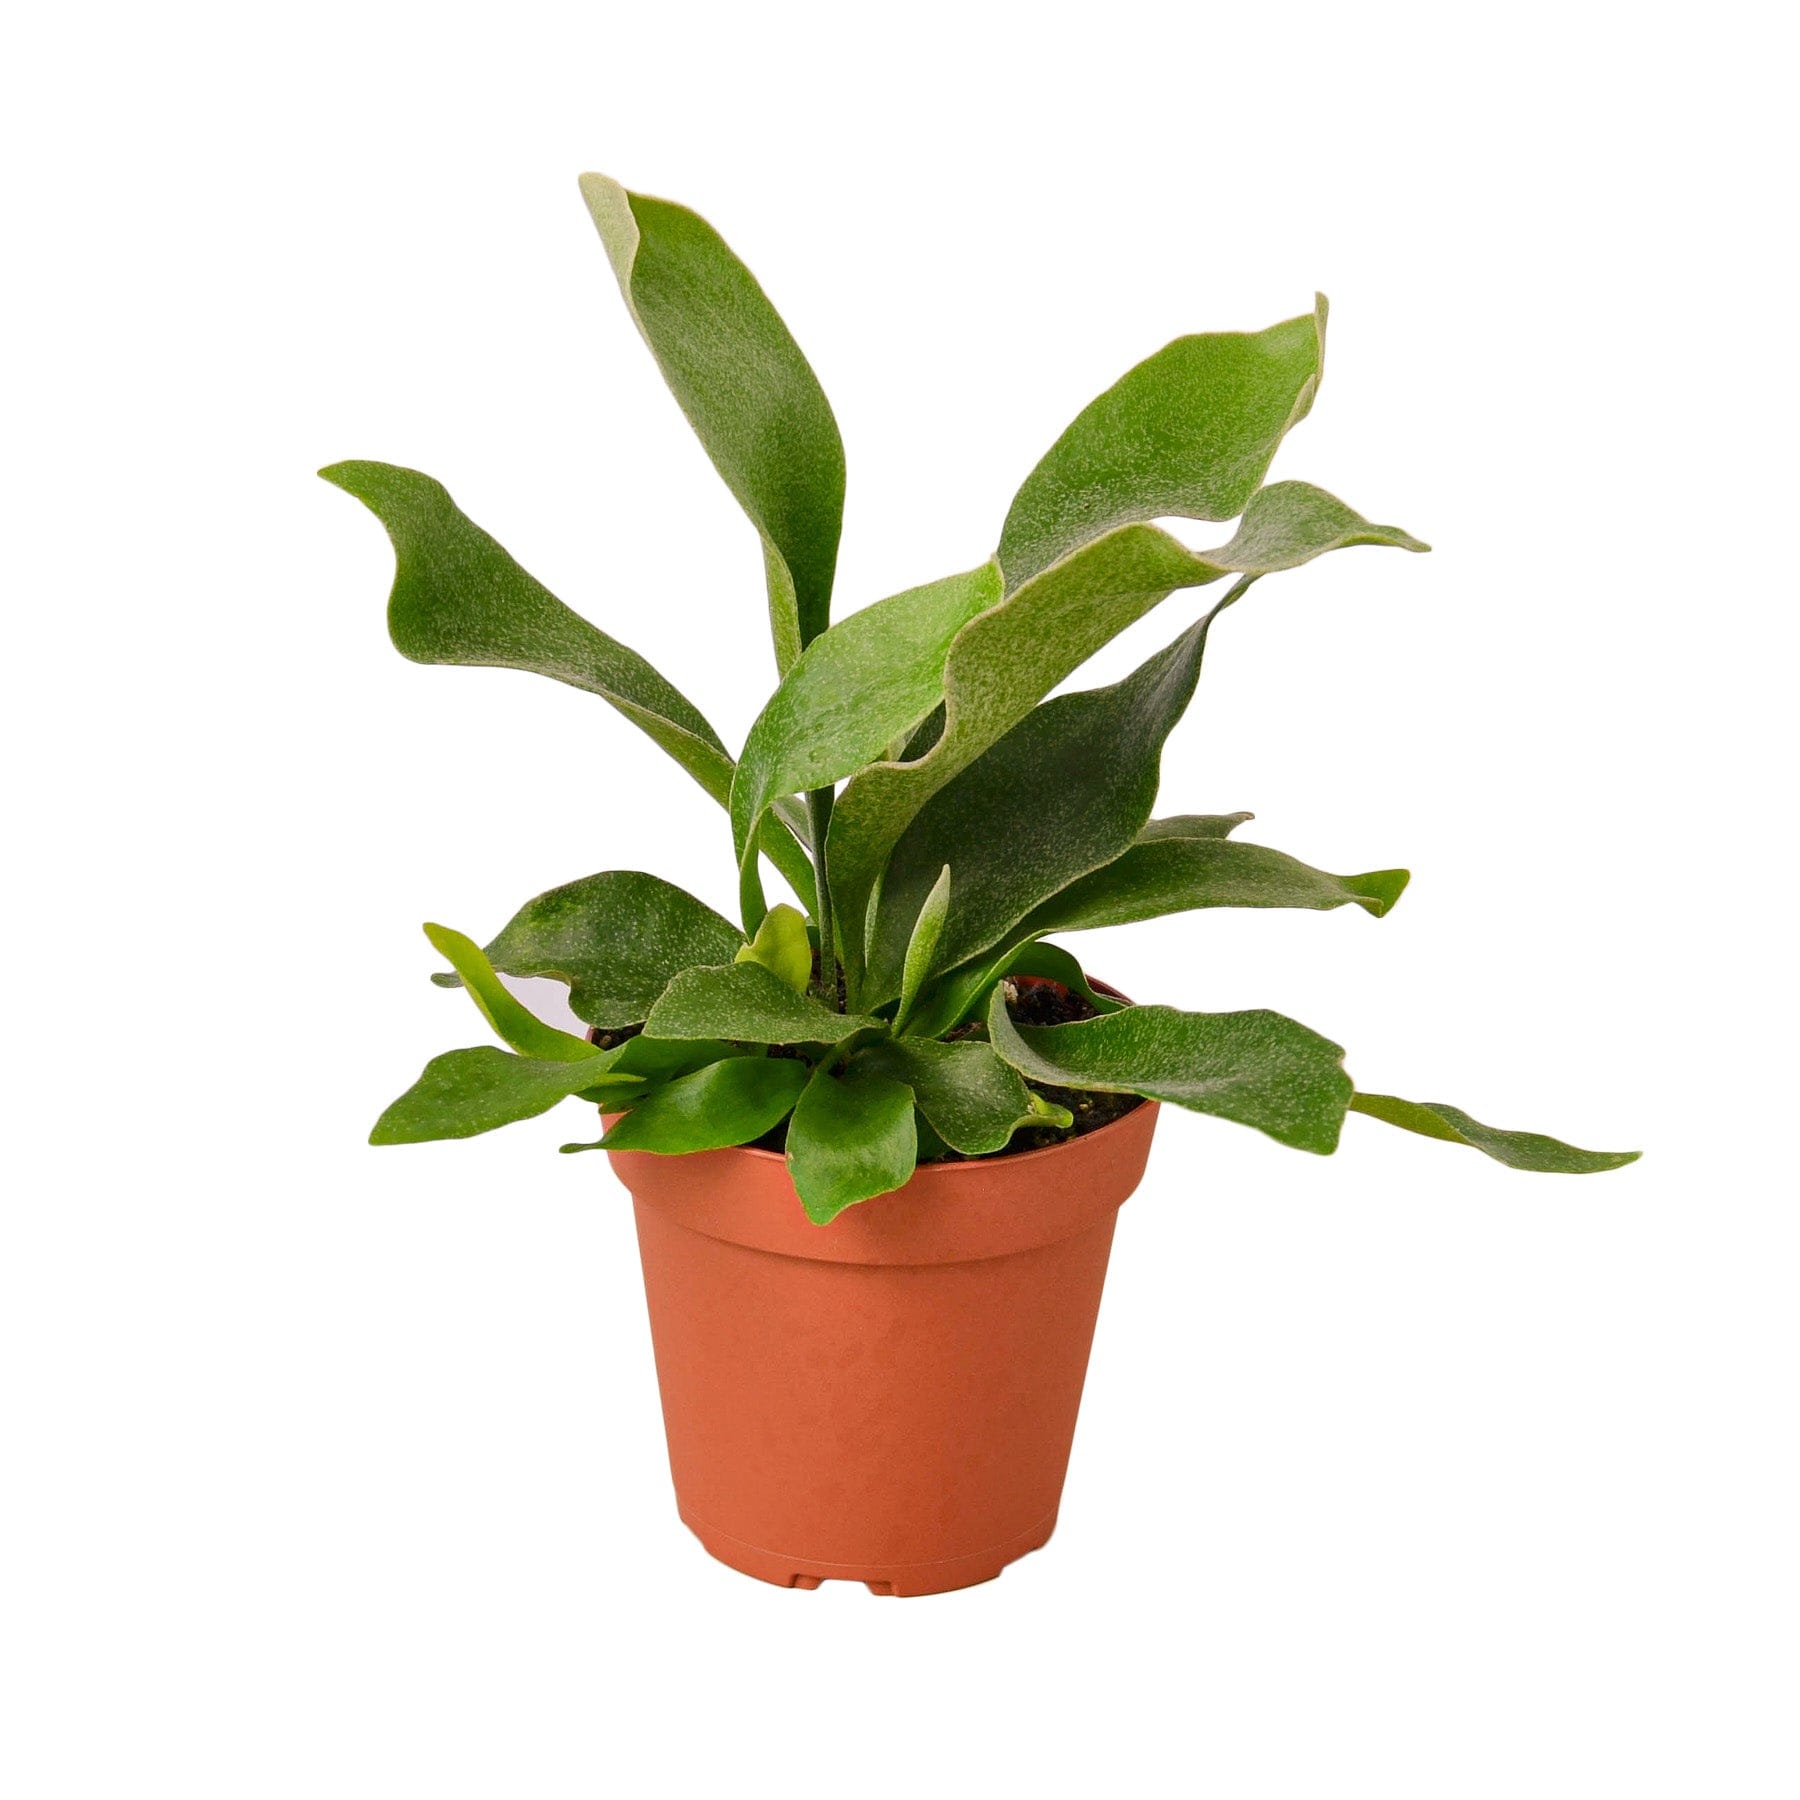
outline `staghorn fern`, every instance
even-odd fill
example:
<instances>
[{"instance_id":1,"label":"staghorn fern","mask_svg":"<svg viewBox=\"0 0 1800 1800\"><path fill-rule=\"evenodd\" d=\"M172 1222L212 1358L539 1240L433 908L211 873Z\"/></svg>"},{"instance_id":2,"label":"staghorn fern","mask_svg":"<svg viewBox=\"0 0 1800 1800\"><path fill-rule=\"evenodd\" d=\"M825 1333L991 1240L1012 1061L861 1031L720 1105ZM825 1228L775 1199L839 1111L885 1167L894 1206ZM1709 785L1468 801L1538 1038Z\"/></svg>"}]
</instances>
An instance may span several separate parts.
<instances>
[{"instance_id":1,"label":"staghorn fern","mask_svg":"<svg viewBox=\"0 0 1800 1800\"><path fill-rule=\"evenodd\" d=\"M469 1048L438 1056L373 1129L376 1144L472 1136L578 1097L620 1114L599 1147L677 1154L751 1143L784 1126L787 1165L814 1222L903 1185L923 1153L999 1154L1021 1128L1072 1125L1044 1089L1144 1096L1244 1123L1296 1148L1331 1153L1349 1109L1526 1169L1583 1173L1634 1160L1482 1125L1453 1107L1357 1091L1337 1045L1274 1011L1202 1014L1108 1000L1047 936L1211 906L1390 909L1408 881L1400 869L1336 876L1232 835L1250 814L1152 817L1162 745L1192 699L1211 624L1263 577L1351 545L1427 548L1302 481L1264 482L1283 435L1311 409L1322 371L1326 304L1261 332L1187 335L1140 363L1078 415L1018 490L992 558L829 623L844 485L843 446L818 380L751 273L697 214L590 174L580 184L628 309L704 447L760 535L779 682L735 763L706 719L648 663L551 596L427 476L380 462L342 462L321 472L380 517L398 556L388 616L394 643L412 661L525 669L598 693L657 742L729 811L742 929L653 874L599 873L530 900L486 947L437 925L425 930L508 1049ZM1101 647L1176 591L1231 580L1221 599L1191 628L1114 686L1046 698ZM1035 1027L1013 1018L1014 977L1051 976L1092 1002L1089 1020ZM513 998L495 973L562 979L593 1042L544 1025ZM1169 516L1238 524L1221 548L1197 553L1148 521ZM808 910L764 899L765 859Z\"/></svg>"}]
</instances>

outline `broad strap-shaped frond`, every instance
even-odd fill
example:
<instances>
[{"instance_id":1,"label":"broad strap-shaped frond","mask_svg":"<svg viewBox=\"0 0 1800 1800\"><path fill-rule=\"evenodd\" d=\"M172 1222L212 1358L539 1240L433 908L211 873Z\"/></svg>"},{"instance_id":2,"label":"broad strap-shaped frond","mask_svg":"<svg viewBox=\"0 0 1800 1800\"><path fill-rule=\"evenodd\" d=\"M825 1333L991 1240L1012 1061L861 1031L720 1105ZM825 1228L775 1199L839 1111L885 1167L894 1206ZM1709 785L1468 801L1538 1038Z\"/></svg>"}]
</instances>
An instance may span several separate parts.
<instances>
[{"instance_id":1,"label":"broad strap-shaped frond","mask_svg":"<svg viewBox=\"0 0 1800 1800\"><path fill-rule=\"evenodd\" d=\"M973 1041L946 1043L916 1037L875 1043L856 1053L851 1065L854 1070L880 1074L905 1084L912 1091L918 1108L944 1144L967 1155L991 1154L1004 1149L1016 1130L1028 1125L1069 1127L1073 1116L1032 1093L1016 1070L1003 1060L989 1044Z\"/></svg>"},{"instance_id":2,"label":"broad strap-shaped frond","mask_svg":"<svg viewBox=\"0 0 1800 1800\"><path fill-rule=\"evenodd\" d=\"M1218 1014L1187 1013L1165 1006L1134 1006L1084 1022L1045 1027L1020 1027L1011 1021L1004 984L994 990L987 1017L990 1040L999 1054L1029 1080L1078 1089L1134 1093L1249 1125L1292 1147L1327 1155L1335 1149L1353 1088L1343 1068L1343 1049L1303 1025L1274 1011L1258 1010Z\"/></svg>"},{"instance_id":3,"label":"broad strap-shaped frond","mask_svg":"<svg viewBox=\"0 0 1800 1800\"><path fill-rule=\"evenodd\" d=\"M1420 1135L1472 1147L1507 1166L1525 1171L1581 1174L1610 1171L1637 1161L1641 1152L1603 1152L1583 1150L1542 1134L1493 1128L1480 1123L1459 1109L1440 1102L1417 1103L1390 1096L1358 1091L1349 1103L1351 1110Z\"/></svg>"},{"instance_id":4,"label":"broad strap-shaped frond","mask_svg":"<svg viewBox=\"0 0 1800 1800\"><path fill-rule=\"evenodd\" d=\"M751 1143L766 1134L792 1110L811 1074L806 1064L791 1058L735 1056L713 1062L634 1100L625 1116L615 1121L597 1145L562 1145L565 1152L592 1148L645 1151L657 1154L684 1154Z\"/></svg>"},{"instance_id":5,"label":"broad strap-shaped frond","mask_svg":"<svg viewBox=\"0 0 1800 1800\"><path fill-rule=\"evenodd\" d=\"M1211 613L1119 684L1051 699L1035 709L926 803L899 839L883 875L861 995L863 1005L879 1005L898 992L909 932L928 891L947 865L951 873L948 911L934 949L932 972L957 965L1000 940L1039 903L1082 875L1114 860L1133 843L1156 801L1162 745L1193 697L1211 618Z\"/></svg>"},{"instance_id":6,"label":"broad strap-shaped frond","mask_svg":"<svg viewBox=\"0 0 1800 1800\"><path fill-rule=\"evenodd\" d=\"M563 1031L537 1018L504 986L485 953L466 935L429 922L423 927L428 940L448 961L480 1011L504 1042L523 1055L544 1060L581 1061L604 1057L604 1052L590 1040Z\"/></svg>"},{"instance_id":7,"label":"broad strap-shaped frond","mask_svg":"<svg viewBox=\"0 0 1800 1800\"><path fill-rule=\"evenodd\" d=\"M906 736L941 702L944 661L958 630L1001 597L998 569L994 563L888 597L840 621L808 645L750 729L731 789L733 835L744 880L756 878L751 848L767 810L780 798L825 788L884 755L892 742ZM756 909L760 893L745 892L745 921Z\"/></svg>"},{"instance_id":8,"label":"broad strap-shaped frond","mask_svg":"<svg viewBox=\"0 0 1800 1800\"><path fill-rule=\"evenodd\" d=\"M581 617L527 572L495 539L461 512L441 482L416 471L379 462L347 461L320 470L322 477L362 501L384 525L395 551L396 571L388 607L389 634L402 655L417 663L516 669L545 676L602 697L666 751L720 804L728 806L734 766L718 735L696 708L642 657ZM786 827L769 821L760 845L802 897L812 895L814 878L810 863Z\"/></svg>"},{"instance_id":9,"label":"broad strap-shaped frond","mask_svg":"<svg viewBox=\"0 0 1800 1800\"><path fill-rule=\"evenodd\" d=\"M559 886L527 901L484 951L495 969L519 977L546 977L568 983L570 1009L585 1022L605 1029L642 1023L672 978L686 968L730 962L745 942L736 928L686 891L660 877L637 871L608 871ZM458 976L433 977L442 985L459 985Z\"/></svg>"},{"instance_id":10,"label":"broad strap-shaped frond","mask_svg":"<svg viewBox=\"0 0 1800 1800\"><path fill-rule=\"evenodd\" d=\"M1326 314L1324 296L1316 296L1314 311L1259 332L1198 334L1180 337L1138 365L1083 409L1034 469L1012 501L997 552L1010 592L1073 550L1121 524L1167 516L1220 521L1239 515L1262 482L1281 439L1310 409L1322 371Z\"/></svg>"},{"instance_id":11,"label":"broad strap-shaped frond","mask_svg":"<svg viewBox=\"0 0 1800 1800\"><path fill-rule=\"evenodd\" d=\"M1374 525L1303 484L1285 483L1254 496L1231 543L1214 552L1196 553L1149 524L1128 524L1071 553L971 620L955 637L944 663L944 723L930 750L912 762L877 762L859 772L839 794L831 819L828 858L830 884L848 968L856 976L869 901L887 857L926 802L999 739L1092 654L1177 589L1208 584L1230 574L1257 576L1357 542L1424 548L1399 528Z\"/></svg>"},{"instance_id":12,"label":"broad strap-shaped frond","mask_svg":"<svg viewBox=\"0 0 1800 1800\"><path fill-rule=\"evenodd\" d=\"M772 631L779 669L784 673L827 624L841 525L845 478L844 450L832 410L807 359L755 278L712 226L683 205L628 191L605 175L585 174L579 184L633 320L707 454L762 538Z\"/></svg>"},{"instance_id":13,"label":"broad strap-shaped frond","mask_svg":"<svg viewBox=\"0 0 1800 1800\"><path fill-rule=\"evenodd\" d=\"M717 967L689 967L670 981L645 1021L644 1036L654 1039L711 1039L764 1045L837 1044L864 1030L887 1030L881 1018L833 1011L807 995L797 993L760 963L746 962Z\"/></svg>"},{"instance_id":14,"label":"broad strap-shaped frond","mask_svg":"<svg viewBox=\"0 0 1800 1800\"><path fill-rule=\"evenodd\" d=\"M490 1045L451 1051L431 1059L414 1086L385 1110L371 1133L370 1142L378 1146L474 1136L543 1113L562 1100L577 1095L598 1100L629 1094L644 1086L640 1077L595 1068L589 1060L547 1060L516 1055Z\"/></svg>"}]
</instances>

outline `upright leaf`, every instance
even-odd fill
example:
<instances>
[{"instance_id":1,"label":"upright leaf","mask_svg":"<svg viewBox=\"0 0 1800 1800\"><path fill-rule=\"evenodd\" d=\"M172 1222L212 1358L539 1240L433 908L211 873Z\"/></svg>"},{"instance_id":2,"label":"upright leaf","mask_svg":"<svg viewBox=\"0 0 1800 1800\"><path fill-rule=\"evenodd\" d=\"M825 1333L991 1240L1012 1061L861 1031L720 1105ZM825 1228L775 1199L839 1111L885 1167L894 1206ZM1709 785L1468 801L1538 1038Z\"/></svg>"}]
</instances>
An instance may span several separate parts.
<instances>
[{"instance_id":1,"label":"upright leaf","mask_svg":"<svg viewBox=\"0 0 1800 1800\"><path fill-rule=\"evenodd\" d=\"M856 1053L851 1066L856 1071L883 1075L906 1085L934 1131L948 1146L969 1155L991 1154L1004 1148L1016 1130L1026 1125L1055 1125L1066 1128L1073 1121L1070 1113L1035 1096L1014 1068L1001 1059L989 1044L972 1041L949 1043L910 1038L876 1043Z\"/></svg>"},{"instance_id":2,"label":"upright leaf","mask_svg":"<svg viewBox=\"0 0 1800 1800\"><path fill-rule=\"evenodd\" d=\"M484 953L464 934L429 922L423 927L428 940L449 960L478 1007L501 1038L522 1055L546 1060L569 1061L591 1060L604 1054L592 1041L564 1032L538 1019L502 984Z\"/></svg>"},{"instance_id":3,"label":"upright leaf","mask_svg":"<svg viewBox=\"0 0 1800 1800\"><path fill-rule=\"evenodd\" d=\"M898 989L909 926L941 868L952 870L948 912L936 944L932 970L954 966L998 941L1043 899L1127 849L1145 824L1155 801L1163 743L1193 696L1211 614L1117 685L1052 699L1032 712L925 804L896 845L883 876L861 1004L878 1005Z\"/></svg>"},{"instance_id":4,"label":"upright leaf","mask_svg":"<svg viewBox=\"0 0 1800 1800\"><path fill-rule=\"evenodd\" d=\"M763 919L753 940L737 951L734 961L759 963L796 993L806 993L812 973L813 952L803 915L791 907L780 905L770 910Z\"/></svg>"},{"instance_id":5,"label":"upright leaf","mask_svg":"<svg viewBox=\"0 0 1800 1800\"><path fill-rule=\"evenodd\" d=\"M520 566L500 544L463 514L439 481L415 471L378 462L346 461L320 470L322 477L362 501L386 528L396 554L396 573L388 608L389 635L406 658L424 664L510 668L541 674L602 697L672 756L717 802L728 805L734 765L714 730L698 711L642 657L580 617ZM812 892L812 867L785 827L771 824L761 846L802 896Z\"/></svg>"},{"instance_id":6,"label":"upright leaf","mask_svg":"<svg viewBox=\"0 0 1800 1800\"><path fill-rule=\"evenodd\" d=\"M847 617L816 638L794 665L751 728L733 784L731 802L734 836L742 866L766 809L782 796L807 792L837 782L881 755L893 739L910 731L941 701L944 657L961 626L999 599L999 569L992 564L892 596Z\"/></svg>"},{"instance_id":7,"label":"upright leaf","mask_svg":"<svg viewBox=\"0 0 1800 1800\"><path fill-rule=\"evenodd\" d=\"M1421 1135L1473 1147L1509 1167L1528 1171L1579 1174L1609 1171L1637 1161L1641 1152L1602 1152L1582 1150L1545 1135L1487 1127L1456 1108L1443 1103L1414 1103L1391 1096L1359 1092L1350 1101L1351 1110Z\"/></svg>"},{"instance_id":8,"label":"upright leaf","mask_svg":"<svg viewBox=\"0 0 1800 1800\"><path fill-rule=\"evenodd\" d=\"M1343 1049L1295 1021L1266 1009L1218 1014L1185 1013L1165 1006L1137 1006L1081 1023L1038 1028L1014 1026L1007 1009L1005 988L996 988L987 1015L990 1039L998 1053L1030 1080L1080 1089L1135 1093L1249 1125L1290 1146L1322 1154L1334 1151L1353 1087L1342 1066Z\"/></svg>"},{"instance_id":9,"label":"upright leaf","mask_svg":"<svg viewBox=\"0 0 1800 1800\"><path fill-rule=\"evenodd\" d=\"M644 1036L665 1039L709 1039L758 1044L837 1044L863 1030L887 1030L881 1018L835 1012L788 987L768 969L756 963L737 963L722 967L687 969L670 981L645 1022Z\"/></svg>"},{"instance_id":10,"label":"upright leaf","mask_svg":"<svg viewBox=\"0 0 1800 1800\"><path fill-rule=\"evenodd\" d=\"M1159 529L1141 523L1122 526L1038 573L1003 601L973 618L954 639L944 665L945 718L941 733L926 754L908 763L874 763L855 776L838 796L831 822L828 856L830 884L854 981L870 896L888 855L924 803L992 745L1094 652L1178 588L1204 585L1231 573L1254 577L1353 544L1382 544L1417 550L1425 547L1396 527L1374 525L1304 483L1282 483L1255 494L1231 543L1216 551L1196 554Z\"/></svg>"},{"instance_id":11,"label":"upright leaf","mask_svg":"<svg viewBox=\"0 0 1800 1800\"><path fill-rule=\"evenodd\" d=\"M1092 986L1077 959L1062 946L1010 936L1006 943L943 975L933 984L923 1004L906 1026L909 1037L939 1038L971 1018L984 1017L994 987L1002 978L1017 974L1054 979L1102 1013L1117 1011L1124 1003Z\"/></svg>"},{"instance_id":12,"label":"upright leaf","mask_svg":"<svg viewBox=\"0 0 1800 1800\"><path fill-rule=\"evenodd\" d=\"M841 1076L823 1067L815 1072L796 1104L788 1127L786 1154L788 1170L810 1221L826 1225L847 1207L900 1188L910 1179L918 1156L913 1094L907 1086L882 1075L852 1070Z\"/></svg>"},{"instance_id":13,"label":"upright leaf","mask_svg":"<svg viewBox=\"0 0 1800 1800\"><path fill-rule=\"evenodd\" d=\"M637 1077L595 1070L590 1062L527 1058L488 1045L452 1051L431 1059L414 1086L387 1108L371 1132L370 1143L384 1145L470 1137L541 1113L574 1094L629 1093L643 1086Z\"/></svg>"},{"instance_id":14,"label":"upright leaf","mask_svg":"<svg viewBox=\"0 0 1800 1800\"><path fill-rule=\"evenodd\" d=\"M708 223L686 207L626 190L604 175L585 174L579 183L629 311L703 448L761 536L778 667L784 672L827 625L841 524L845 474L843 447L830 406L804 355L755 278Z\"/></svg>"},{"instance_id":15,"label":"upright leaf","mask_svg":"<svg viewBox=\"0 0 1800 1800\"><path fill-rule=\"evenodd\" d=\"M750 1143L770 1131L792 1108L808 1082L808 1066L793 1059L739 1056L713 1063L647 1094L610 1127L597 1147L608 1150L636 1150L662 1154L683 1154ZM570 1145L565 1150L595 1147Z\"/></svg>"},{"instance_id":16,"label":"upright leaf","mask_svg":"<svg viewBox=\"0 0 1800 1800\"><path fill-rule=\"evenodd\" d=\"M1009 592L1077 547L1124 523L1169 516L1218 521L1236 517L1260 485L1280 440L1309 410L1322 372L1326 305L1318 295L1314 311L1257 333L1200 334L1180 337L1138 365L1081 411L1028 477L1012 502L998 549Z\"/></svg>"},{"instance_id":17,"label":"upright leaf","mask_svg":"<svg viewBox=\"0 0 1800 1800\"><path fill-rule=\"evenodd\" d=\"M952 883L951 868L947 863L920 905L905 951L898 1007L895 1016L896 1031L903 1028L915 1005L923 985L936 964L936 954L949 910Z\"/></svg>"},{"instance_id":18,"label":"upright leaf","mask_svg":"<svg viewBox=\"0 0 1800 1800\"><path fill-rule=\"evenodd\" d=\"M634 871L613 871L592 875L545 892L527 903L486 948L486 956L497 970L519 977L550 977L570 984L570 1009L589 1024L611 1029L642 1022L670 980L683 969L730 962L745 941L734 926L680 888L656 876Z\"/></svg>"}]
</instances>

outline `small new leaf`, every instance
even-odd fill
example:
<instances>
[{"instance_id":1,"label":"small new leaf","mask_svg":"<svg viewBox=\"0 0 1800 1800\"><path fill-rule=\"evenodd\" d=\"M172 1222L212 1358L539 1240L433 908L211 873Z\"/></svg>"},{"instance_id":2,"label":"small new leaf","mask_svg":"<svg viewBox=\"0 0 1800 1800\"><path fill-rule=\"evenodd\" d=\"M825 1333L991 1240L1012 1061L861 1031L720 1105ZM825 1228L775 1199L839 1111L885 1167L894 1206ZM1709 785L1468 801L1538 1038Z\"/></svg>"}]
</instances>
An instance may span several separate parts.
<instances>
[{"instance_id":1,"label":"small new leaf","mask_svg":"<svg viewBox=\"0 0 1800 1800\"><path fill-rule=\"evenodd\" d=\"M429 941L449 960L481 1012L502 1039L522 1055L546 1060L569 1061L590 1060L603 1054L592 1042L557 1029L538 1019L501 982L483 951L462 933L428 922L423 929Z\"/></svg>"},{"instance_id":2,"label":"small new leaf","mask_svg":"<svg viewBox=\"0 0 1800 1800\"><path fill-rule=\"evenodd\" d=\"M777 905L766 913L754 939L736 952L735 961L741 963L757 963L771 971L785 986L800 994L806 993L812 974L813 953L804 915L788 905Z\"/></svg>"}]
</instances>

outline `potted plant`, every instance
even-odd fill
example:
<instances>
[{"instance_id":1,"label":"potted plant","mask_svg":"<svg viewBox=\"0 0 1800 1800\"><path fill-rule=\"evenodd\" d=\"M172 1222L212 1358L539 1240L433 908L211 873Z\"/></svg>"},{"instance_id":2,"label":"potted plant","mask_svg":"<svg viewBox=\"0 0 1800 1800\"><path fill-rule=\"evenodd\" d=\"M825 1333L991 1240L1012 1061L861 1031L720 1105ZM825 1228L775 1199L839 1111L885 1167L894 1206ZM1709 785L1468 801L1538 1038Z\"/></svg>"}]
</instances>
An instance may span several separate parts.
<instances>
[{"instance_id":1,"label":"potted plant","mask_svg":"<svg viewBox=\"0 0 1800 1800\"><path fill-rule=\"evenodd\" d=\"M1348 1110L1540 1172L1587 1173L1633 1161L1354 1086L1339 1045L1270 1010L1207 1014L1126 1001L1053 939L1085 929L1211 906L1391 909L1407 872L1328 873L1235 835L1248 813L1153 815L1162 745L1192 699L1210 627L1261 578L1348 546L1427 547L1301 481L1264 482L1283 435L1311 409L1322 371L1326 305L1258 332L1182 336L1136 366L1076 417L1017 491L993 554L977 566L829 620L845 474L840 435L814 373L748 269L697 214L590 174L580 184L631 315L698 436L760 536L779 681L735 761L702 715L656 669L548 593L426 475L377 462L343 462L321 472L376 513L397 552L388 623L401 654L420 662L527 669L599 694L679 762L728 813L741 913L736 924L652 873L595 873L534 897L485 945L436 924L425 932L503 1043L439 1055L373 1128L378 1145L473 1136L577 1098L602 1110L601 1148L633 1195L674 1479L682 1515L715 1557L790 1587L843 1576L891 1593L936 1592L982 1580L1047 1539L1055 1517L1117 1210L1139 1180L1161 1102L1249 1125L1294 1148L1330 1154ZM1122 682L1046 698L1104 644L1175 591L1221 583L1223 598ZM562 980L585 1036L540 1021L499 975ZM1238 520L1220 548L1194 552L1151 519ZM764 864L786 881L799 905L765 898Z\"/></svg>"}]
</instances>

